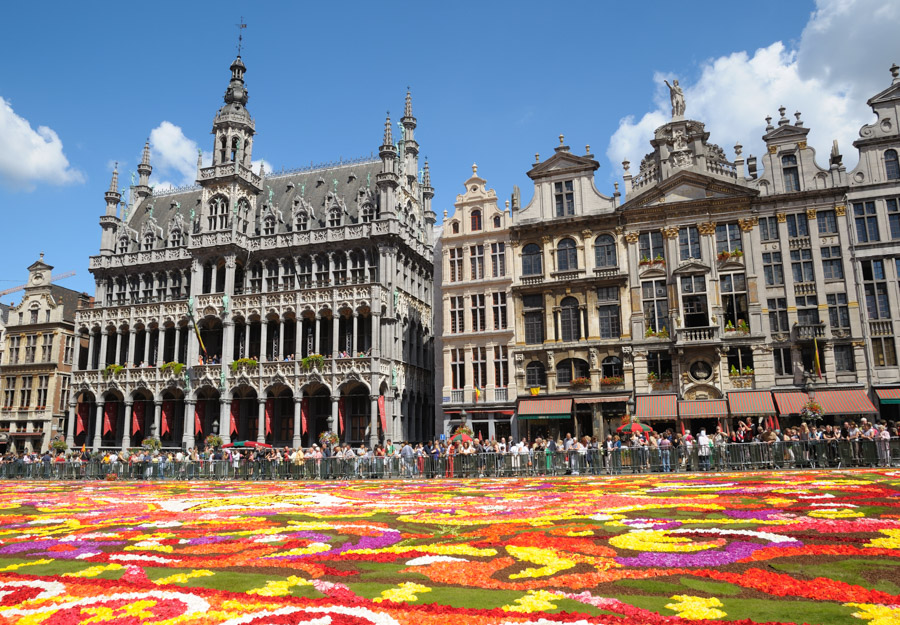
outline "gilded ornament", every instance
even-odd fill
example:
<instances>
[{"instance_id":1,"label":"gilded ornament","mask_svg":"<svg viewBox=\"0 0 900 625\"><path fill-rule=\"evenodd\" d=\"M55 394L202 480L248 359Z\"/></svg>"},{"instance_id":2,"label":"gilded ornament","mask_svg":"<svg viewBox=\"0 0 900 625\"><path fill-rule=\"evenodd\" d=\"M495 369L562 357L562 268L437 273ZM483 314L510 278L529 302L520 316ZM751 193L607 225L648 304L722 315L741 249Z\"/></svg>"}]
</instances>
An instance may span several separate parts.
<instances>
[{"instance_id":1,"label":"gilded ornament","mask_svg":"<svg viewBox=\"0 0 900 625\"><path fill-rule=\"evenodd\" d=\"M662 228L661 231L664 237L669 239L673 239L678 237L678 227L670 227L668 228Z\"/></svg>"},{"instance_id":2,"label":"gilded ornament","mask_svg":"<svg viewBox=\"0 0 900 625\"><path fill-rule=\"evenodd\" d=\"M780 223L785 223L786 221L786 214L784 213L776 213L777 221Z\"/></svg>"},{"instance_id":3,"label":"gilded ornament","mask_svg":"<svg viewBox=\"0 0 900 625\"><path fill-rule=\"evenodd\" d=\"M705 222L698 224L698 229L700 234L707 235L714 235L716 228L716 222Z\"/></svg>"},{"instance_id":4,"label":"gilded ornament","mask_svg":"<svg viewBox=\"0 0 900 625\"><path fill-rule=\"evenodd\" d=\"M837 205L835 208L835 214L840 217L845 216L846 212L846 206L844 205Z\"/></svg>"},{"instance_id":5,"label":"gilded ornament","mask_svg":"<svg viewBox=\"0 0 900 625\"><path fill-rule=\"evenodd\" d=\"M629 232L625 234L626 241L629 243L637 243L639 239L639 233L635 232Z\"/></svg>"},{"instance_id":6,"label":"gilded ornament","mask_svg":"<svg viewBox=\"0 0 900 625\"><path fill-rule=\"evenodd\" d=\"M807 219L810 220L815 220L817 215L816 209L812 208L807 208L806 211Z\"/></svg>"}]
</instances>

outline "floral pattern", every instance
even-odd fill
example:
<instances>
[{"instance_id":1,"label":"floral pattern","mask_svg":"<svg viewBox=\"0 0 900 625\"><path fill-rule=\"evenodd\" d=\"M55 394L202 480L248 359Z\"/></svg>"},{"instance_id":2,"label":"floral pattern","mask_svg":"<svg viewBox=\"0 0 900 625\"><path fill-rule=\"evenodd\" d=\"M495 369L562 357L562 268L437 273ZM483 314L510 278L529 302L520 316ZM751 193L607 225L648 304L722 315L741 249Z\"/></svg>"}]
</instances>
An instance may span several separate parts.
<instances>
[{"instance_id":1,"label":"floral pattern","mask_svg":"<svg viewBox=\"0 0 900 625\"><path fill-rule=\"evenodd\" d=\"M347 624L548 623L638 624L795 622L887 625L900 622L900 472L886 469L829 472L607 476L510 480L286 483L0 483L0 625L59 625L85 622L131 625L228 623L234 625L321 623Z\"/></svg>"}]
</instances>

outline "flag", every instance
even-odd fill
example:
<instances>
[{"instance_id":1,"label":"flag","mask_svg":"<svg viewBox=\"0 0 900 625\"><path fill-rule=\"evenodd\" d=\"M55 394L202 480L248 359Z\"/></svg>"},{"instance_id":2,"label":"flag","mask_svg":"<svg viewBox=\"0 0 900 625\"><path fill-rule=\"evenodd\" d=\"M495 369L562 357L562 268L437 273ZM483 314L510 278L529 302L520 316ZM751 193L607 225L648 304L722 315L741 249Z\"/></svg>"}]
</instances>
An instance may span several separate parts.
<instances>
[{"instance_id":1,"label":"flag","mask_svg":"<svg viewBox=\"0 0 900 625\"><path fill-rule=\"evenodd\" d=\"M202 434L202 423L205 416L205 402L201 400L196 404L195 413L195 434L197 433Z\"/></svg>"},{"instance_id":2,"label":"flag","mask_svg":"<svg viewBox=\"0 0 900 625\"><path fill-rule=\"evenodd\" d=\"M83 402L78 405L76 421L76 436L85 431L85 425L87 421L89 407L87 403Z\"/></svg>"},{"instance_id":3,"label":"flag","mask_svg":"<svg viewBox=\"0 0 900 625\"><path fill-rule=\"evenodd\" d=\"M104 406L103 434L104 436L114 429L113 420L117 404L113 402L107 402Z\"/></svg>"},{"instance_id":4,"label":"flag","mask_svg":"<svg viewBox=\"0 0 900 625\"><path fill-rule=\"evenodd\" d=\"M170 401L164 401L162 405L161 436L172 432L172 421L174 405L174 402Z\"/></svg>"},{"instance_id":5,"label":"flag","mask_svg":"<svg viewBox=\"0 0 900 625\"><path fill-rule=\"evenodd\" d=\"M274 409L274 404L275 400L272 398L268 398L265 403L265 432L267 436L272 433L271 423L272 417L272 413Z\"/></svg>"},{"instance_id":6,"label":"flag","mask_svg":"<svg viewBox=\"0 0 900 625\"><path fill-rule=\"evenodd\" d=\"M86 449L85 443L84 445L83 443L81 450L82 453L85 453Z\"/></svg>"},{"instance_id":7,"label":"flag","mask_svg":"<svg viewBox=\"0 0 900 625\"><path fill-rule=\"evenodd\" d=\"M379 395L378 400L378 407L380 419L381 421L382 431L386 433L387 427L386 408L385 404L386 400L384 395Z\"/></svg>"},{"instance_id":8,"label":"flag","mask_svg":"<svg viewBox=\"0 0 900 625\"><path fill-rule=\"evenodd\" d=\"M145 402L140 400L134 403L132 413L132 434L142 430L142 426L144 419L146 406Z\"/></svg>"},{"instance_id":9,"label":"flag","mask_svg":"<svg viewBox=\"0 0 900 625\"><path fill-rule=\"evenodd\" d=\"M230 418L230 434L235 434L238 432L237 421L239 415L240 409L240 399L233 399L231 403Z\"/></svg>"},{"instance_id":10,"label":"flag","mask_svg":"<svg viewBox=\"0 0 900 625\"><path fill-rule=\"evenodd\" d=\"M477 384L474 388L474 402L476 403L478 402L480 398L481 392Z\"/></svg>"},{"instance_id":11,"label":"flag","mask_svg":"<svg viewBox=\"0 0 900 625\"><path fill-rule=\"evenodd\" d=\"M307 430L307 423L309 408L309 397L303 397L301 403L301 423L302 433L305 434Z\"/></svg>"},{"instance_id":12,"label":"flag","mask_svg":"<svg viewBox=\"0 0 900 625\"><path fill-rule=\"evenodd\" d=\"M816 373L821 380L823 378L822 373L820 360L818 346L817 342L817 338L814 337L814 358Z\"/></svg>"},{"instance_id":13,"label":"flag","mask_svg":"<svg viewBox=\"0 0 900 625\"><path fill-rule=\"evenodd\" d=\"M345 408L344 405L345 401L343 397L340 397L338 404L339 428L339 433L343 433L344 427L344 412Z\"/></svg>"}]
</instances>

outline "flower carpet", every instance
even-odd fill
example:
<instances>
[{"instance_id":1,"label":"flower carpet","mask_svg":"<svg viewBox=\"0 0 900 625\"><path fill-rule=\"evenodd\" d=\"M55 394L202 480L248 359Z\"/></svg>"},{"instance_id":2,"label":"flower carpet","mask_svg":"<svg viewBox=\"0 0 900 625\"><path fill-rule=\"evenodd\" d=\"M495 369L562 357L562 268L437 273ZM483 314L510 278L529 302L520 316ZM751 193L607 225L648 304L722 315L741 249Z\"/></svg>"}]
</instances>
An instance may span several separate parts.
<instances>
[{"instance_id":1,"label":"flower carpet","mask_svg":"<svg viewBox=\"0 0 900 625\"><path fill-rule=\"evenodd\" d=\"M771 473L593 476L466 481L462 480L321 482L130 483L0 482L0 625L62 625L92 623L131 625L226 623L234 625L307 624L587 623L627 625L677 623L794 623L884 625L900 623L900 470L856 470Z\"/></svg>"}]
</instances>

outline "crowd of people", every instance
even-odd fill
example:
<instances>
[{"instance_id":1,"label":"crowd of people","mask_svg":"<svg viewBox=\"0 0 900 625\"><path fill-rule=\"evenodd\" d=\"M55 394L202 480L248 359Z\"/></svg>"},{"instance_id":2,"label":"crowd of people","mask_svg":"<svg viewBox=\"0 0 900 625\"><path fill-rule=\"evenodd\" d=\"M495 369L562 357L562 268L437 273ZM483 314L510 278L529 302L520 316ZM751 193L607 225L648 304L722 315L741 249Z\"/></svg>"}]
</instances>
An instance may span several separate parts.
<instances>
[{"instance_id":1,"label":"crowd of people","mask_svg":"<svg viewBox=\"0 0 900 625\"><path fill-rule=\"evenodd\" d=\"M537 438L532 441L462 437L418 443L386 441L373 447L324 440L309 447L160 450L143 449L96 452L81 450L5 453L0 460L0 477L86 477L113 473L132 478L189 479L197 478L292 479L428 477L476 477L514 475L615 474L626 472L661 472L845 466L889 466L900 461L900 440L895 422L845 421L841 427L803 424L776 430L747 418L725 433L720 426L712 433L701 427L695 434L668 429L659 433L652 430L610 434L602 441L594 437Z\"/></svg>"}]
</instances>

